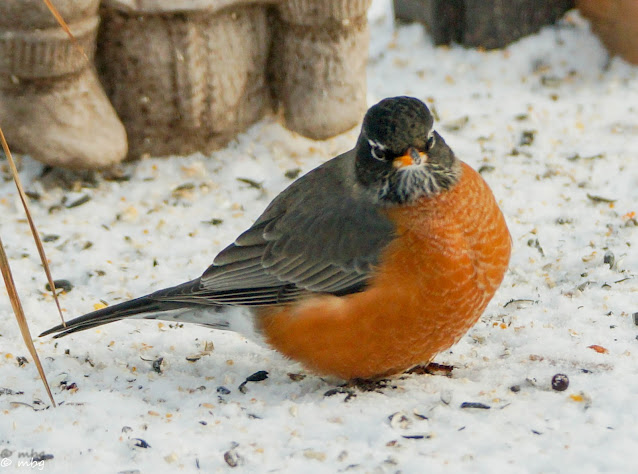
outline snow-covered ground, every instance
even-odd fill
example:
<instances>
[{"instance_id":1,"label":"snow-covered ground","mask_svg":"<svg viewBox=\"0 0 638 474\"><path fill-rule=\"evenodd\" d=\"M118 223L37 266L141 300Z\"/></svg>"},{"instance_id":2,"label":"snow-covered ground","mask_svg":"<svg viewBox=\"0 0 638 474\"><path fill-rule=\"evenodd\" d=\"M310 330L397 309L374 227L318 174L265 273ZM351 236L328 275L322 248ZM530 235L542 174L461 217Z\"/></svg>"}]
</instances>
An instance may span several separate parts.
<instances>
[{"instance_id":1,"label":"snow-covered ground","mask_svg":"<svg viewBox=\"0 0 638 474\"><path fill-rule=\"evenodd\" d=\"M420 25L393 27L387 1L377 0L371 11L371 44L368 76L370 104L386 96L409 94L427 101L437 113L437 128L460 157L483 173L508 219L515 250L506 280L478 324L453 349L437 356L436 362L455 366L452 375L404 375L378 391L331 394L336 384L304 372L300 367L238 335L189 326L173 327L152 322L121 322L59 340L39 339L35 342L60 407L51 408L32 362L19 366L19 356L27 356L3 286L0 295L0 471L39 469L49 472L222 472L234 469L239 472L535 472L636 472L638 443L638 327L632 314L638 312L638 67L610 58L576 12L561 22L502 51L482 52L454 46L435 48ZM103 300L110 304L199 276L220 249L235 238L291 180L298 169L304 172L354 145L358 129L324 142L307 141L268 119L257 124L224 149L209 156L146 160L124 166L128 181L69 182L57 171L40 178L43 166L25 157L20 172L26 188L40 197L31 204L56 279L68 279L75 287L60 298L67 318L90 311ZM11 181L0 183L1 232L34 335L58 322L54 306L44 289L45 279ZM551 379L560 372L570 379L566 391L552 390ZM268 371L268 379L238 386L257 371ZM463 402L479 403L490 408L463 408ZM31 467L19 466L35 455Z\"/></svg>"}]
</instances>

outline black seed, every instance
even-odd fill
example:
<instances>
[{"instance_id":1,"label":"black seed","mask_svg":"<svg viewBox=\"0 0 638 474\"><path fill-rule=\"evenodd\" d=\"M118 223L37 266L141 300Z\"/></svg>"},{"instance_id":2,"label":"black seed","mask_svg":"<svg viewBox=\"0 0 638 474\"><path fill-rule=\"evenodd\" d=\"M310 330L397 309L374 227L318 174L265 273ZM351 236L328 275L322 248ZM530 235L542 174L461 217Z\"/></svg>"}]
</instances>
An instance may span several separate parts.
<instances>
[{"instance_id":1,"label":"black seed","mask_svg":"<svg viewBox=\"0 0 638 474\"><path fill-rule=\"evenodd\" d=\"M633 317L634 323L637 327L638 325L638 312L634 312L636 313L633 313Z\"/></svg>"},{"instance_id":2,"label":"black seed","mask_svg":"<svg viewBox=\"0 0 638 474\"><path fill-rule=\"evenodd\" d=\"M159 357L159 358L153 361L152 366L153 370L159 374L163 373L162 372L162 368L161 366L163 361L163 357Z\"/></svg>"},{"instance_id":3,"label":"black seed","mask_svg":"<svg viewBox=\"0 0 638 474\"><path fill-rule=\"evenodd\" d=\"M300 381L306 378L306 375L302 374L293 373L289 373L287 374L292 381Z\"/></svg>"},{"instance_id":4,"label":"black seed","mask_svg":"<svg viewBox=\"0 0 638 474\"><path fill-rule=\"evenodd\" d=\"M246 384L249 382L257 382L262 381L268 378L268 372L263 370L255 373L246 378L246 380L240 384L238 388L240 392L245 394L247 391Z\"/></svg>"},{"instance_id":5,"label":"black seed","mask_svg":"<svg viewBox=\"0 0 638 474\"><path fill-rule=\"evenodd\" d=\"M556 391L565 391L569 386L569 379L567 375L559 373L553 376L551 383L552 389Z\"/></svg>"},{"instance_id":6,"label":"black seed","mask_svg":"<svg viewBox=\"0 0 638 474\"><path fill-rule=\"evenodd\" d=\"M521 392L520 391L521 389L520 385L514 385L510 387L510 390L515 393Z\"/></svg>"},{"instance_id":7,"label":"black seed","mask_svg":"<svg viewBox=\"0 0 638 474\"><path fill-rule=\"evenodd\" d=\"M491 407L485 404L478 402L463 402L460 407L460 408L465 409L469 408L484 409L490 409Z\"/></svg>"},{"instance_id":8,"label":"black seed","mask_svg":"<svg viewBox=\"0 0 638 474\"><path fill-rule=\"evenodd\" d=\"M615 262L615 257L612 251L608 250L604 255L603 263L604 261L604 263L609 265L610 268L613 267L613 266Z\"/></svg>"},{"instance_id":9,"label":"black seed","mask_svg":"<svg viewBox=\"0 0 638 474\"><path fill-rule=\"evenodd\" d=\"M62 290L66 292L70 292L73 288L73 286L71 282L67 280L63 279L59 279L61 280L54 280L53 284L54 283L56 290ZM49 283L48 282L45 286L46 291L51 291L51 287Z\"/></svg>"},{"instance_id":10,"label":"black seed","mask_svg":"<svg viewBox=\"0 0 638 474\"><path fill-rule=\"evenodd\" d=\"M70 390L77 389L77 385L74 381L73 383L66 385L63 388L66 390Z\"/></svg>"},{"instance_id":11,"label":"black seed","mask_svg":"<svg viewBox=\"0 0 638 474\"><path fill-rule=\"evenodd\" d=\"M22 356L18 356L16 359L16 362L17 360L19 366L22 366L28 363L28 359L26 357Z\"/></svg>"},{"instance_id":12,"label":"black seed","mask_svg":"<svg viewBox=\"0 0 638 474\"><path fill-rule=\"evenodd\" d=\"M45 242L52 242L57 240L61 237L59 235L51 234L47 234L42 236L42 241Z\"/></svg>"},{"instance_id":13,"label":"black seed","mask_svg":"<svg viewBox=\"0 0 638 474\"><path fill-rule=\"evenodd\" d=\"M520 145L523 146L527 146L531 145L534 141L535 136L537 131L533 130L526 130L522 132L520 140Z\"/></svg>"},{"instance_id":14,"label":"black seed","mask_svg":"<svg viewBox=\"0 0 638 474\"><path fill-rule=\"evenodd\" d=\"M301 173L301 169L297 168L293 169L291 169L286 171L285 173L285 177L292 180L296 179L300 174Z\"/></svg>"},{"instance_id":15,"label":"black seed","mask_svg":"<svg viewBox=\"0 0 638 474\"><path fill-rule=\"evenodd\" d=\"M231 393L231 391L230 390L223 386L219 386L216 390L218 394L227 395Z\"/></svg>"},{"instance_id":16,"label":"black seed","mask_svg":"<svg viewBox=\"0 0 638 474\"><path fill-rule=\"evenodd\" d=\"M253 374L246 378L246 382L255 382L262 381L268 378L268 372L266 371L261 370Z\"/></svg>"},{"instance_id":17,"label":"black seed","mask_svg":"<svg viewBox=\"0 0 638 474\"><path fill-rule=\"evenodd\" d=\"M262 183L260 183L251 179L239 177L240 178L236 178L236 180L243 183L248 184L251 188L260 190L264 189Z\"/></svg>"},{"instance_id":18,"label":"black seed","mask_svg":"<svg viewBox=\"0 0 638 474\"><path fill-rule=\"evenodd\" d=\"M140 438L133 438L134 442L135 440L134 446L146 449L151 447L146 441Z\"/></svg>"},{"instance_id":19,"label":"black seed","mask_svg":"<svg viewBox=\"0 0 638 474\"><path fill-rule=\"evenodd\" d=\"M202 221L202 223L211 225L216 226L221 225L223 222L223 220L218 218L213 218L207 221Z\"/></svg>"},{"instance_id":20,"label":"black seed","mask_svg":"<svg viewBox=\"0 0 638 474\"><path fill-rule=\"evenodd\" d=\"M78 207L90 201L91 200L91 196L85 194L78 199L69 203L70 204L64 204L67 209Z\"/></svg>"}]
</instances>

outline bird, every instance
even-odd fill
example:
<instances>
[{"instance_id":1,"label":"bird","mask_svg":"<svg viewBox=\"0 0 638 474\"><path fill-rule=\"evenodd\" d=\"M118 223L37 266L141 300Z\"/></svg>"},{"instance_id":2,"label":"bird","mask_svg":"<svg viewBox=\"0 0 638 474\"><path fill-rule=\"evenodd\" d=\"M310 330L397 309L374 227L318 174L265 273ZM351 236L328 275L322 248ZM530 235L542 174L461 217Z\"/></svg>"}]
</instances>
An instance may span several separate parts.
<instances>
[{"instance_id":1,"label":"bird","mask_svg":"<svg viewBox=\"0 0 638 474\"><path fill-rule=\"evenodd\" d=\"M385 98L367 110L354 148L326 162L299 178L273 199L254 224L214 257L213 263L197 279L89 313L41 333L58 337L126 318L155 319L197 323L206 327L249 333L288 358L301 363L309 372L346 380L377 380L428 363L439 353L453 346L479 319L501 283L508 268L512 243L506 221L490 188L478 172L457 157L434 127L434 117L425 103L411 96ZM240 317L232 307L244 307Z\"/></svg>"}]
</instances>

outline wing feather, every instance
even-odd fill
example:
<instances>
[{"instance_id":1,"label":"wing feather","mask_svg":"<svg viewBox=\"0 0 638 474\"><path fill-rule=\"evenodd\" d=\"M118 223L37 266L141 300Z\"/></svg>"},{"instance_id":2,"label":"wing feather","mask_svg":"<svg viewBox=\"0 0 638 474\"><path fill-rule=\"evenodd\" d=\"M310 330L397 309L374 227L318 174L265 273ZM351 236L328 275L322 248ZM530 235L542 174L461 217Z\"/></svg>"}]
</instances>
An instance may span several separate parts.
<instances>
[{"instance_id":1,"label":"wing feather","mask_svg":"<svg viewBox=\"0 0 638 474\"><path fill-rule=\"evenodd\" d=\"M201 289L192 296L209 298L217 304L258 305L280 304L291 301L309 292L344 294L361 290L371 276L383 250L394 236L394 226L379 210L367 194L360 189L354 175L354 152L350 151L317 168L291 185L272 202L251 228L240 235L233 244L222 250L201 277Z\"/></svg>"}]
</instances>

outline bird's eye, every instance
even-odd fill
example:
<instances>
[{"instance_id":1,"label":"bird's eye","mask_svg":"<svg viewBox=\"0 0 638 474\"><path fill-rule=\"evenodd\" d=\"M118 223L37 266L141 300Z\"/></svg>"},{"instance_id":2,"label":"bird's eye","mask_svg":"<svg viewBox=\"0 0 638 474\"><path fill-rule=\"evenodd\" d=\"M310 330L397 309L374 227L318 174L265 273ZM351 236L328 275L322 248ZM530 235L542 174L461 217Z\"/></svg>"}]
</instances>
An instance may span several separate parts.
<instances>
[{"instance_id":1,"label":"bird's eye","mask_svg":"<svg viewBox=\"0 0 638 474\"><path fill-rule=\"evenodd\" d=\"M428 151L434 146L435 142L435 138L434 134L431 133L428 138L426 142L426 151Z\"/></svg>"},{"instance_id":2,"label":"bird's eye","mask_svg":"<svg viewBox=\"0 0 638 474\"><path fill-rule=\"evenodd\" d=\"M374 158L380 161L384 161L386 157L386 153L384 150L377 146L372 146L371 149L371 153Z\"/></svg>"}]
</instances>

